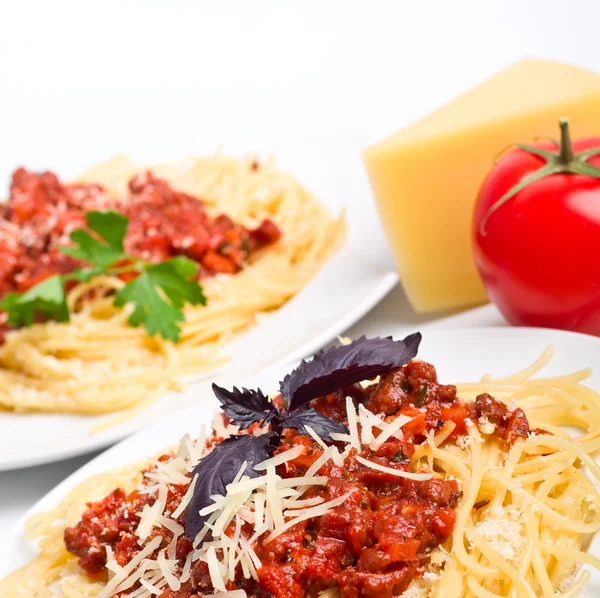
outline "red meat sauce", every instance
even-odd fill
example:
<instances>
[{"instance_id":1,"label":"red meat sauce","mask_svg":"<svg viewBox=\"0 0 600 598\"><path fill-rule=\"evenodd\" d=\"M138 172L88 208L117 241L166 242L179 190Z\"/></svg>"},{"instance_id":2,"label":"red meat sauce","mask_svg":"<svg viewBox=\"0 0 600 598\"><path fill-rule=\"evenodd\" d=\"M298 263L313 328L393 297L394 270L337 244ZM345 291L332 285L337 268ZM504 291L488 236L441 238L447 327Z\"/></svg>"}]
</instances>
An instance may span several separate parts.
<instances>
[{"instance_id":1,"label":"red meat sauce","mask_svg":"<svg viewBox=\"0 0 600 598\"><path fill-rule=\"evenodd\" d=\"M403 439L389 438L377 451L364 447L360 454L353 450L342 466L324 465L318 473L328 477L326 486L313 486L304 494L305 499L317 496L330 500L349 493L346 501L326 514L297 524L267 544L258 539L254 548L263 565L258 571L259 581L244 579L240 570L235 584L231 583L229 589L242 588L251 596L282 598L313 596L335 584L343 598L389 598L400 595L415 577L423 575L430 553L450 537L455 523L456 509L462 495L457 481L452 479L410 480L368 468L356 460L357 455L398 470L410 471L410 461L417 445L425 441L428 432L453 424L451 440L465 434L467 421L485 417L496 426L495 434L510 443L531 433L524 413L519 409L512 411L485 393L469 404L457 399L455 386L438 384L434 366L415 360L381 377L380 381L365 388L355 385L313 401L313 406L324 414L346 423L345 396L351 396L370 410L391 420L402 413L414 418L403 427ZM103 500L89 504L78 525L66 529L64 537L67 549L79 558L79 565L94 578L105 574L106 546L110 546L119 564L124 565L141 549L134 534L142 507L155 501L153 496L135 491L128 495L117 488ZM301 444L307 448L303 454L277 468L281 477L301 476L324 451L312 438L287 429L276 454ZM198 562L193 566L191 578L176 592L166 589L160 598L195 598L214 592L206 563ZM174 512L188 485L173 485L169 488L167 511ZM183 560L193 547L188 539L180 539L177 544L177 558ZM150 537L163 536L162 549L172 540L171 531L156 527ZM242 529L249 538L254 529ZM177 520L183 525L184 515Z\"/></svg>"},{"instance_id":2,"label":"red meat sauce","mask_svg":"<svg viewBox=\"0 0 600 598\"><path fill-rule=\"evenodd\" d=\"M8 202L0 204L0 298L11 291L22 292L53 275L67 273L84 264L77 260L60 252L58 247L72 244L68 235L75 229L85 227L85 214L89 211L111 209L122 213L130 219L125 241L125 248L128 253L145 260L157 263L181 254L199 263L201 278L220 273L234 274L242 269L248 257L259 249L280 240L281 232L271 220L265 219L254 231L234 222L224 213L213 218L207 214L203 201L174 189L165 181L154 177L151 172L145 172L130 179L128 198L117 199L104 190L101 185L86 183L63 183L51 172L36 174L19 167L13 174Z\"/></svg>"}]
</instances>

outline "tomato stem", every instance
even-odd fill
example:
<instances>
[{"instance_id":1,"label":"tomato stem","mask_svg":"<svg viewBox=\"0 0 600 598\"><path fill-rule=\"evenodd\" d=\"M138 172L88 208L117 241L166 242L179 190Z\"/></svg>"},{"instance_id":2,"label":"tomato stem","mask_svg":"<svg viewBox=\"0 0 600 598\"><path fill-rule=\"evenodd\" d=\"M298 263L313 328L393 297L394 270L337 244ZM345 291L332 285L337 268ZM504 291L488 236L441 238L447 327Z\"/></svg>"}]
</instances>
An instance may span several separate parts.
<instances>
[{"instance_id":1,"label":"tomato stem","mask_svg":"<svg viewBox=\"0 0 600 598\"><path fill-rule=\"evenodd\" d=\"M574 157L574 156L569 127L569 122L567 118L563 117L559 119L559 123L561 135L560 142L560 147L558 159L560 163L566 165L571 163Z\"/></svg>"},{"instance_id":2,"label":"tomato stem","mask_svg":"<svg viewBox=\"0 0 600 598\"><path fill-rule=\"evenodd\" d=\"M593 147L574 154L571 138L568 118L562 117L559 121L561 135L558 153L542 147L522 144L513 144L519 149L541 158L545 161L545 165L537 170L525 176L490 207L480 224L480 232L483 237L487 234L485 230L488 219L494 212L523 189L536 182L548 176L563 173L576 174L597 179L600 179L600 167L588 163L589 158L600 156L600 146Z\"/></svg>"}]
</instances>

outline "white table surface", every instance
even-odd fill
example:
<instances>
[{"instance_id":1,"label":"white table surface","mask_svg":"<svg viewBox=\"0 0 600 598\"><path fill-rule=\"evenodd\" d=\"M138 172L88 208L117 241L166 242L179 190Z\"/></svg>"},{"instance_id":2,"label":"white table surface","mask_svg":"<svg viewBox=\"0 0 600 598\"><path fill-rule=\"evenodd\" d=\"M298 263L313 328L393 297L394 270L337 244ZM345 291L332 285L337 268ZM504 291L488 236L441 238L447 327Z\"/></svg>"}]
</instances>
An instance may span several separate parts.
<instances>
[{"instance_id":1,"label":"white table surface","mask_svg":"<svg viewBox=\"0 0 600 598\"><path fill-rule=\"evenodd\" d=\"M306 125L307 131L324 130L373 141L414 120L512 62L523 57L544 57L570 62L600 71L600 54L597 50L600 3L595 0L579 0L572 11L562 0L529 0L428 2L313 0L293 3L276 0L201 2L124 1L118 0L38 2L24 0L0 4L0 83L2 90L0 124L0 195L11 170L19 164L74 173L117 152L128 153L141 160L191 154L200 137L252 125L259 140L266 127L284 132L290 123ZM88 456L25 470L0 474L0 535L43 494L92 456ZM392 326L421 327L434 316L418 316L409 307L399 287L349 332L353 334L386 334ZM457 316L446 325L500 324L498 315L488 307L467 316Z\"/></svg>"}]
</instances>

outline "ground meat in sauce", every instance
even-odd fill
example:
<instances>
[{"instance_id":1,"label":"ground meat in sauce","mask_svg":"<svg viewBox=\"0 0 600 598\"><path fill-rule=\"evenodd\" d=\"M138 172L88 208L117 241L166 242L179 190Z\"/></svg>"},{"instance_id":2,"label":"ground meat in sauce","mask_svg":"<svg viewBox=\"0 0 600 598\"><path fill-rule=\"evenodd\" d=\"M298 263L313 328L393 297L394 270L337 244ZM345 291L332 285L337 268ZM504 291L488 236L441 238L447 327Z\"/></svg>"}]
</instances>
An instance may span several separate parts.
<instances>
[{"instance_id":1,"label":"ground meat in sauce","mask_svg":"<svg viewBox=\"0 0 600 598\"><path fill-rule=\"evenodd\" d=\"M476 397L475 402L470 405L470 410L474 419L481 421L482 418L495 426L495 430L494 434L505 440L512 443L519 438L527 438L530 432L529 424L525 413L519 407L511 412L505 404L495 399L487 393L483 393Z\"/></svg>"},{"instance_id":2,"label":"ground meat in sauce","mask_svg":"<svg viewBox=\"0 0 600 598\"><path fill-rule=\"evenodd\" d=\"M403 592L414 578L421 576L429 560L428 555L451 536L461 495L457 481L452 479L409 480L374 470L358 462L354 450L341 468L327 463L319 473L328 477L327 486L311 486L304 498L320 496L328 500L350 493L344 504L323 515L295 525L266 545L258 542L254 548L263 565L258 571L259 581L244 579L239 570L237 583L227 589L243 588L249 596L283 598L314 596L336 583L343 598L390 598ZM345 422L345 396L351 396L375 413L388 417L406 413L414 419L403 427L403 438L389 438L376 451L364 446L361 456L386 466L409 471L416 444L423 442L429 432L452 424L454 438L466 431L465 420L485 417L496 426L496 435L511 442L530 430L519 409L511 413L505 406L488 395L481 395L473 404L466 404L456 397L456 387L438 384L435 369L429 364L416 360L380 378L379 382L366 387L356 385L313 401L313 406L326 415ZM79 564L90 574L98 574L105 565L106 545L110 545L120 560L131 558L141 547L131 541L141 504L151 504L154 498L136 492L126 497L122 491L115 491L104 500L91 504L79 523L65 532L65 542L68 550L79 557ZM322 448L309 437L287 429L276 454L302 444L307 450L299 457L278 467L278 474L285 478L302 475L322 453ZM177 593L166 589L160 598L189 598L214 591L206 563L198 561L193 567L191 577ZM167 509L173 512L183 495L187 486L170 486ZM152 535L161 534L165 548L172 536L170 531L155 527ZM186 540L177 550L177 557L183 560L192 547ZM252 528L242 531L250 536Z\"/></svg>"},{"instance_id":3,"label":"ground meat in sauce","mask_svg":"<svg viewBox=\"0 0 600 598\"><path fill-rule=\"evenodd\" d=\"M129 182L129 197L118 201L97 184L63 184L50 172L38 174L19 168L13 173L9 200L0 206L0 298L10 292L23 292L52 275L67 273L82 265L80 261L60 253L59 246L72 244L68 235L74 230L85 226L85 215L88 211L112 209L125 214L130 220L125 241L125 250L140 258L153 262L159 262L183 254L199 263L199 278L221 273L234 274L241 270L249 256L258 250L279 240L281 232L271 220L266 219L252 230L234 222L224 214L209 218L202 200L173 189L166 181L156 178L149 171L138 175Z\"/></svg>"}]
</instances>

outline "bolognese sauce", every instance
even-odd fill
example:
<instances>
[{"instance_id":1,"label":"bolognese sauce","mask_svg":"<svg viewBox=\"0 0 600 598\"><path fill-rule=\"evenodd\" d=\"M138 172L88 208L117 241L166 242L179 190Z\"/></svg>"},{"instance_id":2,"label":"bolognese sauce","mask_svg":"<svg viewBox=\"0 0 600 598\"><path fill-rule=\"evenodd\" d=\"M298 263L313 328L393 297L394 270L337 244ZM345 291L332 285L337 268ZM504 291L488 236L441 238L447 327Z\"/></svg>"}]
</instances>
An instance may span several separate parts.
<instances>
[{"instance_id":1,"label":"bolognese sauce","mask_svg":"<svg viewBox=\"0 0 600 598\"><path fill-rule=\"evenodd\" d=\"M393 472L411 472L411 459L418 447L429 441L431 434L446 430L448 439L458 440L478 418L483 418L494 427L492 433L508 443L531 433L526 417L520 409L512 411L489 395L482 395L470 404L458 399L455 386L439 384L434 366L414 360L367 385L354 384L332 394L313 400L311 405L322 414L348 425L347 398L389 423L403 414L407 422L400 433L389 437L378 445L365 445L349 450L342 464L326 461L317 472L327 480L324 485L310 487L301 498L330 500L346 496L342 503L322 514L297 523L268 542L264 535L256 537L253 548L260 562L255 579L244 576L238 563L233 581L228 582L226 590L243 589L250 596L285 598L311 597L336 586L342 598L389 598L402 594L414 579L424 575L432 553L452 535L462 494L459 482L449 477L433 476L429 479L413 479L395 476ZM172 543L173 534L168 527L156 526L143 543L135 534L144 505L152 504L156 497L144 492L144 484L129 495L118 488L101 501L89 504L78 524L65 530L64 538L67 549L78 558L80 566L95 580L106 576L107 552L113 555L119 566L125 566L153 538L160 537L159 551ZM304 448L297 457L277 466L277 474L283 478L296 478L303 475L323 454L325 446L310 436L286 428L280 439L275 456L300 446ZM160 598L195 598L215 592L207 562L197 559L179 590L163 589ZM189 484L169 484L166 512L174 513L188 488ZM185 558L196 548L183 535L175 545L176 575L181 573ZM245 523L240 533L250 539L253 527ZM182 513L175 521L182 527L186 522ZM135 584L120 595L125 595L139 587ZM235 533L232 525L225 531L230 537ZM366 461L383 469L364 466ZM161 458L167 462L173 455L166 455Z\"/></svg>"},{"instance_id":2,"label":"bolognese sauce","mask_svg":"<svg viewBox=\"0 0 600 598\"><path fill-rule=\"evenodd\" d=\"M128 217L129 223L125 240L125 251L139 258L157 263L181 254L198 262L200 278L222 273L234 274L242 269L247 259L256 251L279 240L281 233L276 224L267 218L254 229L248 229L225 215L209 216L202 200L172 188L168 183L149 172L141 173L130 180L128 197L116 199L100 185L91 183L63 183L52 172L34 173L19 167L13 174L8 201L0 205L0 298L10 292L22 292L55 274L65 274L85 264L60 252L59 247L72 244L68 235L76 229L85 227L86 212L98 210L115 210Z\"/></svg>"}]
</instances>

